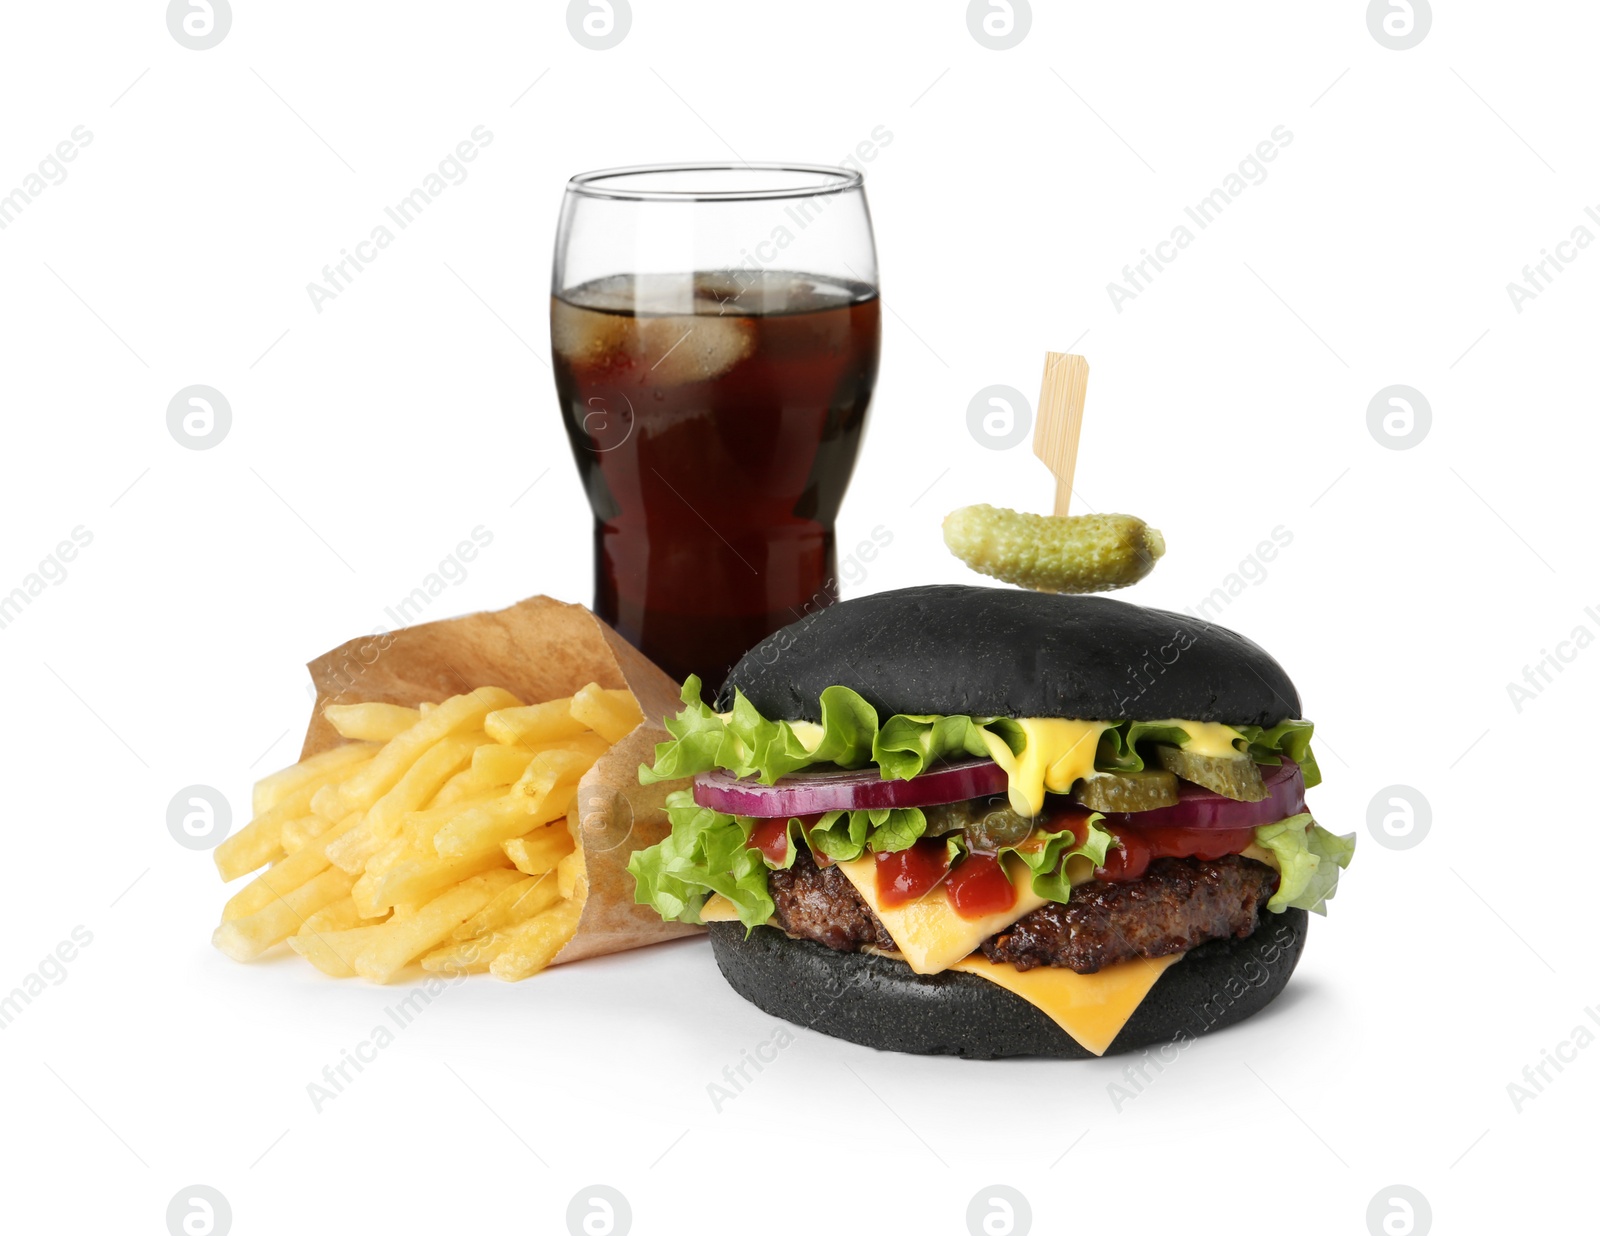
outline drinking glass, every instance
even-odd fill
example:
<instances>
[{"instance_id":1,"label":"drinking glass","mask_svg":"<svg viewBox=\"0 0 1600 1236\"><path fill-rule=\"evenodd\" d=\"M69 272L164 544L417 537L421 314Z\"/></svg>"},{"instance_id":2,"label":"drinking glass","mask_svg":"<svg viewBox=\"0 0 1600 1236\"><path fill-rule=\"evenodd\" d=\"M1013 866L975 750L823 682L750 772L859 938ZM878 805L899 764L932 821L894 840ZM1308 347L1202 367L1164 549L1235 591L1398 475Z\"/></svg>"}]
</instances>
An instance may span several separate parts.
<instances>
[{"instance_id":1,"label":"drinking glass","mask_svg":"<svg viewBox=\"0 0 1600 1236\"><path fill-rule=\"evenodd\" d=\"M552 360L562 415L594 519L595 612L678 680L694 672L714 691L741 655L771 632L838 598L834 523L857 457L879 363L880 313L872 226L860 174L843 168L771 164L688 164L617 169L575 176L567 188L555 246L551 310Z\"/></svg>"}]
</instances>

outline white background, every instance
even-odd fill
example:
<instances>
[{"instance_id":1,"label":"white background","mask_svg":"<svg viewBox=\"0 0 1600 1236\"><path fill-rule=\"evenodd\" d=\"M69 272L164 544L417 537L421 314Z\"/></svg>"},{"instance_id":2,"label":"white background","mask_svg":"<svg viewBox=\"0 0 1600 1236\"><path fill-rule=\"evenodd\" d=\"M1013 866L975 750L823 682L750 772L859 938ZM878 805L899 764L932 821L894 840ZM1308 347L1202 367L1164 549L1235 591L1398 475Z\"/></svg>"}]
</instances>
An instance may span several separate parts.
<instances>
[{"instance_id":1,"label":"white background","mask_svg":"<svg viewBox=\"0 0 1600 1236\"><path fill-rule=\"evenodd\" d=\"M1380 46L1360 3L1036 4L1030 34L1012 51L989 51L968 32L963 3L634 3L632 31L608 52L579 46L559 4L236 3L231 33L211 51L186 50L144 2L7 6L0 41L0 194L14 189L79 124L93 140L0 234L0 367L5 443L0 594L23 582L78 525L94 539L0 634L7 797L0 992L22 982L80 924L94 939L0 1036L9 1148L4 1212L17 1230L159 1232L179 1188L203 1182L227 1196L236 1232L565 1232L568 1199L597 1181L624 1191L636 1231L966 1230L969 1199L999 1182L1030 1199L1034 1229L1365 1232L1369 1200L1396 1182L1425 1194L1437 1231L1548 1230L1586 1193L1600 1052L1586 1047L1518 1111L1506 1088L1600 1006L1593 955L1591 706L1600 652L1560 645L1574 659L1518 709L1506 686L1581 625L1600 635L1592 533L1597 252L1586 250L1518 313L1505 289L1598 205L1594 5L1450 3L1411 51ZM1313 810L1363 844L1288 993L1255 1021L1192 1047L1120 1109L1109 1091L1127 1062L986 1064L879 1054L804 1032L719 1112L706 1088L777 1028L724 987L701 940L579 965L513 987L477 978L436 1003L319 1115L305 1087L366 1037L403 991L326 980L291 955L239 967L208 947L223 894L209 854L180 848L165 827L168 800L193 782L219 787L242 818L253 778L293 759L309 711L302 662L376 625L478 524L495 539L427 616L497 607L533 593L588 600L590 525L555 410L545 325L551 240L565 177L596 166L732 156L838 162L879 125L893 134L867 169L887 308L881 381L839 539L848 548L881 523L894 541L850 593L968 577L939 541L943 513L973 500L1045 509L1051 481L1026 450L980 450L965 427L972 394L996 382L1034 393L1045 349L1081 350L1094 365L1079 471L1080 508L1135 511L1166 532L1170 552L1133 600L1194 607L1281 525L1293 541L1221 616L1271 649L1299 683L1327 777ZM494 134L469 173L319 314L305 288L479 124ZM1281 124L1293 143L1146 291L1116 311L1105 288ZM185 450L167 433L167 401L194 382L226 394L233 428L213 450ZM1367 430L1368 401L1395 382L1425 393L1433 427L1413 450L1388 450ZM1432 830L1411 850L1381 847L1367 828L1369 802L1398 782L1431 805Z\"/></svg>"}]
</instances>

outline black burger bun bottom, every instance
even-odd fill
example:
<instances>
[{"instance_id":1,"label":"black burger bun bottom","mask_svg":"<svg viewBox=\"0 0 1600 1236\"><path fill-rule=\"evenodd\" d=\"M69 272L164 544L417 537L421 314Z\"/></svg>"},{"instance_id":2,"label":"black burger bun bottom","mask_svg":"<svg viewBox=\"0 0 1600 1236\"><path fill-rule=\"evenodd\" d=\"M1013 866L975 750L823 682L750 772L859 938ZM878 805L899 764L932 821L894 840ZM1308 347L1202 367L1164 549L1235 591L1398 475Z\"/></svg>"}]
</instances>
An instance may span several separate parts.
<instances>
[{"instance_id":1,"label":"black burger bun bottom","mask_svg":"<svg viewBox=\"0 0 1600 1236\"><path fill-rule=\"evenodd\" d=\"M1299 696L1286 672L1264 649L1233 631L1196 618L1104 598L963 585L929 585L868 595L826 607L767 637L739 661L721 690L718 707L730 709L736 688L769 720L819 720L819 695L836 683L857 690L885 719L897 713L1122 720L1183 719L1266 726L1301 717Z\"/></svg>"},{"instance_id":2,"label":"black burger bun bottom","mask_svg":"<svg viewBox=\"0 0 1600 1236\"><path fill-rule=\"evenodd\" d=\"M997 984L957 970L923 977L898 960L869 954L834 951L809 940L791 938L774 927L758 927L748 936L737 921L709 924L712 951L725 978L737 993L767 1013L822 1033L879 1050L985 1059L1025 1056L1083 1059L1094 1057L1042 1012ZM1292 908L1280 914L1265 913L1250 937L1210 941L1193 949L1164 972L1104 1054L1111 1055L1220 1030L1244 1020L1268 1005L1284 989L1303 951L1308 914Z\"/></svg>"}]
</instances>

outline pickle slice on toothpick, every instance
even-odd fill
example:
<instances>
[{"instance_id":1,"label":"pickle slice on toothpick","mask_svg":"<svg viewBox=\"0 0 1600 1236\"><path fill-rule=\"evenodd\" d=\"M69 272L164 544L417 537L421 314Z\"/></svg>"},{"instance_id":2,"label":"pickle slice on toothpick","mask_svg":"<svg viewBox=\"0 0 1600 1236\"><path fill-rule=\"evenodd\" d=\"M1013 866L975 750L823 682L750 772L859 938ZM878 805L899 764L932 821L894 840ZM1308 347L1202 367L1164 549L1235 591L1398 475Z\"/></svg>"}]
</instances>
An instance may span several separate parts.
<instances>
[{"instance_id":1,"label":"pickle slice on toothpick","mask_svg":"<svg viewBox=\"0 0 1600 1236\"><path fill-rule=\"evenodd\" d=\"M1063 593L1094 593L1128 586L1145 577L1166 549L1161 533L1134 516L1111 514L1064 517L1037 515L984 505L960 508L945 519L942 531L947 547L973 570L1037 591Z\"/></svg>"},{"instance_id":2,"label":"pickle slice on toothpick","mask_svg":"<svg viewBox=\"0 0 1600 1236\"><path fill-rule=\"evenodd\" d=\"M1047 353L1034 437L1034 454L1050 467L1057 481L1052 515L1045 516L982 505L960 508L945 519L942 532L948 549L974 570L1038 592L1091 593L1126 587L1147 575L1166 549L1162 534L1135 516L1108 514L1072 516L1069 511L1088 375L1088 363L1082 355Z\"/></svg>"}]
</instances>

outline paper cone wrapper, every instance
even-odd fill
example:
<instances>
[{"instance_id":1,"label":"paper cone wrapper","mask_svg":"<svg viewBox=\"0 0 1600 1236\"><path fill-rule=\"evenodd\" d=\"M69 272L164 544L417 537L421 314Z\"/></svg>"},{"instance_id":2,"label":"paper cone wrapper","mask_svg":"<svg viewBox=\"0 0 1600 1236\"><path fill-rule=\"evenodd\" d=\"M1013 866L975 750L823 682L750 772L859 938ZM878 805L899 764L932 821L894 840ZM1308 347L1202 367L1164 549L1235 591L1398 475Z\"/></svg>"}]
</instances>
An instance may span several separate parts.
<instances>
[{"instance_id":1,"label":"paper cone wrapper","mask_svg":"<svg viewBox=\"0 0 1600 1236\"><path fill-rule=\"evenodd\" d=\"M669 738L659 719L680 709L679 686L587 609L539 595L500 611L475 613L349 641L307 664L318 696L302 750L302 759L345 742L323 715L325 705L373 701L415 706L422 702L439 702L483 686L502 687L529 704L572 695L588 683L631 690L639 703L645 720L609 750L580 781L576 797L576 837L586 863L587 896L575 935L551 963L558 964L639 947L703 930L691 925L663 921L651 908L634 903L634 883L625 866L634 851L660 842L669 830L663 807L666 794L689 784L684 780L640 786L637 767L652 760L655 744Z\"/></svg>"}]
</instances>

